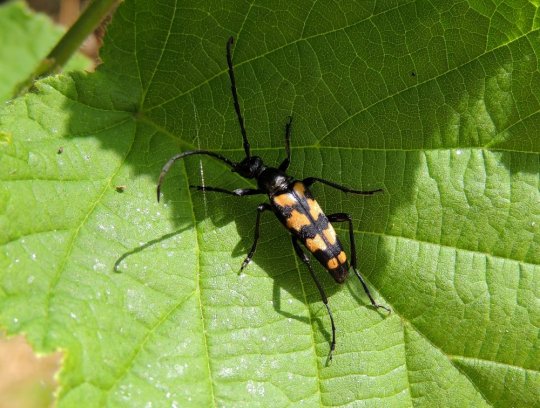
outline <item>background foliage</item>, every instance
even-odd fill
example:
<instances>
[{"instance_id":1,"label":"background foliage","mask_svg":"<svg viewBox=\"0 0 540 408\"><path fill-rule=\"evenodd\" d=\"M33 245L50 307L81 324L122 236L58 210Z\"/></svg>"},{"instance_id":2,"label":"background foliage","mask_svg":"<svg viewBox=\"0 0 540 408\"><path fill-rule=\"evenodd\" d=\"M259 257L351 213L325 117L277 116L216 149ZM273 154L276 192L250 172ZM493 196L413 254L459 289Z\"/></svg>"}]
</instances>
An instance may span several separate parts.
<instances>
[{"instance_id":1,"label":"background foliage","mask_svg":"<svg viewBox=\"0 0 540 408\"><path fill-rule=\"evenodd\" d=\"M17 85L25 80L32 72L40 60L46 56L48 52L60 38L64 32L60 27L56 26L44 15L32 13L22 2L13 2L0 7L0 39L2 43L0 50L0 59L2 63L0 69L0 101L5 101L12 96ZM87 59L77 54L67 64L66 70L84 69L90 64Z\"/></svg>"},{"instance_id":2,"label":"background foliage","mask_svg":"<svg viewBox=\"0 0 540 408\"><path fill-rule=\"evenodd\" d=\"M102 53L104 63L95 74L75 73L41 81L34 92L10 103L1 111L0 208L0 325L12 333L25 333L38 352L65 351L58 405L255 406L321 405L390 406L533 406L540 399L539 294L540 263L539 124L540 96L538 6L526 1L472 2L301 2L287 3L126 1L117 11ZM362 189L384 188L384 194L368 198L346 196L321 186L314 189L327 212L349 211L354 217L362 270L381 301L394 309L391 317L373 311L355 280L339 289L320 267L318 271L330 294L338 330L338 345L332 366L325 367L329 337L327 316L308 274L296 260L287 235L271 216L265 218L259 250L245 274L236 274L252 239L257 198L237 198L189 191L187 185L202 183L230 188L251 185L216 162L194 159L178 164L166 180L163 203L155 203L155 181L164 162L175 152L196 148L213 149L238 160L242 150L226 72L225 41L234 35L238 86L252 147L270 164L283 157L283 129L287 115L294 115L292 175L324 177Z\"/></svg>"}]
</instances>

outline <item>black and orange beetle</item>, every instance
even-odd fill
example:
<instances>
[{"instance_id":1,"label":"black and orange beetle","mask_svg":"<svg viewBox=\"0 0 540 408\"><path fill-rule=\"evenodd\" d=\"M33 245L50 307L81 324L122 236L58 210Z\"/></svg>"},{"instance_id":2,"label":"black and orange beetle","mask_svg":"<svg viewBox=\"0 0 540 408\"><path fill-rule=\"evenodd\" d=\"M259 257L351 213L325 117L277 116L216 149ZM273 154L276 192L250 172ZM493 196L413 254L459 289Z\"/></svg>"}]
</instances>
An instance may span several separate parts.
<instances>
[{"instance_id":1,"label":"black and orange beetle","mask_svg":"<svg viewBox=\"0 0 540 408\"><path fill-rule=\"evenodd\" d=\"M349 214L339 212L326 216L308 188L317 181L347 193L370 195L382 191L382 189L367 191L354 190L324 179L313 177L297 180L286 174L290 161L290 136L292 117L289 117L285 127L285 148L287 156L277 168L266 166L260 157L251 155L250 148L239 104L231 54L232 37L227 41L226 49L228 68L234 105L243 139L243 145L246 156L241 162L236 163L217 153L205 150L186 151L173 156L163 167L159 177L157 188L157 199L160 200L160 188L164 177L174 162L191 155L207 155L215 158L230 166L233 171L248 179L256 179L258 188L242 188L231 191L217 187L201 186L189 186L201 191L218 192L238 196L264 194L268 196L270 203L262 203L257 208L254 240L251 248L241 267L241 271L249 264L256 250L259 236L261 214L265 211L272 211L291 234L292 244L297 255L307 267L319 291L330 318L332 330L332 337L328 359L331 361L336 342L335 337L336 330L332 313L324 290L314 272L310 260L299 245L299 241L307 248L338 283L343 283L347 278L349 267L347 256L331 222L348 222L351 251L350 265L358 278L371 302L375 308L382 308L390 312L390 309L376 302L364 280L357 269L356 250L352 220Z\"/></svg>"}]
</instances>

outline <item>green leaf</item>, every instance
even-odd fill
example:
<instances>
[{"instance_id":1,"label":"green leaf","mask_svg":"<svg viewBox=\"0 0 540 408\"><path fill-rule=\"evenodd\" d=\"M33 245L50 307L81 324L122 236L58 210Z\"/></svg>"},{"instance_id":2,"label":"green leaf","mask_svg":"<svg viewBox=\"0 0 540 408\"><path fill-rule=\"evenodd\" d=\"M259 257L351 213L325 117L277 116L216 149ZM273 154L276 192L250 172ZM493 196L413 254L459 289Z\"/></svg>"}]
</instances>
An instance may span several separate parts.
<instances>
[{"instance_id":1,"label":"green leaf","mask_svg":"<svg viewBox=\"0 0 540 408\"><path fill-rule=\"evenodd\" d=\"M528 1L508 1L500 5L472 0L468 2L296 2L272 4L127 1L119 7L106 38L102 65L95 74L75 73L39 82L37 92L8 105L1 113L0 208L0 324L11 333L25 333L38 352L65 351L65 362L60 377L59 406L258 406L335 405L397 407L534 406L540 398L540 300L540 195L539 191L540 33L537 7ZM354 275L340 288L318 264L315 270L327 291L337 327L337 346L332 365L326 366L330 332L328 316L308 272L295 256L286 232L272 216L264 213L259 246L252 263L240 276L237 271L252 242L258 197L240 198L188 190L189 183L231 188L255 186L216 161L200 156L176 163L164 182L162 203L155 201L155 184L162 166L175 152L207 148L238 161L244 156L226 68L225 43L230 34L235 37L234 56L239 93L252 149L272 166L284 157L284 125L288 115L293 115L291 175L322 177L360 189L383 188L385 192L368 198L342 194L326 187L313 186L319 202L328 213L347 212L353 216L360 268L378 301L393 308L391 316L373 310ZM347 227L335 224L345 243Z\"/></svg>"},{"instance_id":2,"label":"green leaf","mask_svg":"<svg viewBox=\"0 0 540 408\"><path fill-rule=\"evenodd\" d=\"M16 86L30 75L40 60L44 58L64 32L60 27L54 25L46 16L34 13L27 8L23 2L11 2L0 7L0 40L2 45L0 49L0 91L0 101L8 100L13 96ZM66 67L68 71L87 68L89 64L88 59L79 54L70 60Z\"/></svg>"}]
</instances>

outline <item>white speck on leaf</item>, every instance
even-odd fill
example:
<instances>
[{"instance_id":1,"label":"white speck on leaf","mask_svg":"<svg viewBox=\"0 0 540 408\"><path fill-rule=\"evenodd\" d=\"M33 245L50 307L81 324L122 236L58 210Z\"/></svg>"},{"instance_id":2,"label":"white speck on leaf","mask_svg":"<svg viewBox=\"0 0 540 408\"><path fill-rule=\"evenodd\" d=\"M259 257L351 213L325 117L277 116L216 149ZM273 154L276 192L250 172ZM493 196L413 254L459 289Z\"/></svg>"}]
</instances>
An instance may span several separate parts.
<instances>
[{"instance_id":1,"label":"white speck on leaf","mask_svg":"<svg viewBox=\"0 0 540 408\"><path fill-rule=\"evenodd\" d=\"M254 395L259 394L257 395L263 396L265 393L265 388L263 384L258 384L254 383L251 379L247 383L246 388L249 393Z\"/></svg>"},{"instance_id":2,"label":"white speck on leaf","mask_svg":"<svg viewBox=\"0 0 540 408\"><path fill-rule=\"evenodd\" d=\"M255 393L256 388L253 382L254 381L249 380L246 385L246 391L247 389L248 393L253 394Z\"/></svg>"},{"instance_id":3,"label":"white speck on leaf","mask_svg":"<svg viewBox=\"0 0 540 408\"><path fill-rule=\"evenodd\" d=\"M223 377L230 377L234 374L234 370L232 368L228 367L225 367L220 370L219 375Z\"/></svg>"}]
</instances>

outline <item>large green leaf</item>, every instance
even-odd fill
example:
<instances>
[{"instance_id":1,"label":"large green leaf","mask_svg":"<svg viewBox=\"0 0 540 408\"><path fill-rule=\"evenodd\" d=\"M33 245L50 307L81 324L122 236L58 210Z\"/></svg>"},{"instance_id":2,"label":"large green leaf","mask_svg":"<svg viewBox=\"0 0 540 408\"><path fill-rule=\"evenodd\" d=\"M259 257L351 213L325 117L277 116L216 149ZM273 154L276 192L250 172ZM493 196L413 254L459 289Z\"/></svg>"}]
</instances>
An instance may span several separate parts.
<instances>
[{"instance_id":1,"label":"large green leaf","mask_svg":"<svg viewBox=\"0 0 540 408\"><path fill-rule=\"evenodd\" d=\"M427 407L440 406L536 406L540 397L540 352L538 332L540 321L540 195L539 190L540 34L537 6L521 0L495 4L472 0L468 2L297 2L264 4L127 1L118 10L105 42L102 65L96 74L73 74L40 82L37 91L3 109L0 206L1 273L0 324L11 333L25 333L38 352L65 351L59 406L253 406L330 405ZM189 183L232 188L254 185L209 158L190 158L176 165L165 180L162 204L155 201L155 183L162 165L173 153L194 148L212 149L237 160L242 159L241 139L233 107L225 61L225 42L231 34L236 40L234 51L238 87L252 148L271 164L282 158L285 117L294 116L291 174L297 177L320 176L361 189L384 188L384 193L371 197L348 196L319 185L313 188L326 212L350 212L353 217L361 270L379 301L393 308L391 316L374 311L354 278L339 288L321 267L316 270L328 292L338 330L338 343L333 363L326 367L330 323L317 291L303 265L295 257L286 232L272 216L265 214L255 261L239 276L237 272L252 240L258 197L240 198L189 191ZM347 228L337 225L344 242Z\"/></svg>"}]
</instances>

